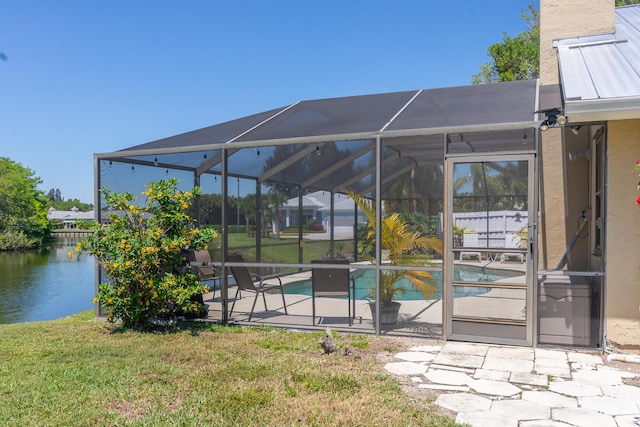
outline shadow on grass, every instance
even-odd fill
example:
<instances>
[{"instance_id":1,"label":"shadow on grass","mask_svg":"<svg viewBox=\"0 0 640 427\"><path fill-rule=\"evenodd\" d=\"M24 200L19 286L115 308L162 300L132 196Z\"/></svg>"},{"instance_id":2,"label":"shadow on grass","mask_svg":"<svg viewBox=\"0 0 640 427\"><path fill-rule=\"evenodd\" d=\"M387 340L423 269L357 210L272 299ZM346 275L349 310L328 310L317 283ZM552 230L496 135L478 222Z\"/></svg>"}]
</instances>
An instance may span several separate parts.
<instances>
[{"instance_id":1,"label":"shadow on grass","mask_svg":"<svg viewBox=\"0 0 640 427\"><path fill-rule=\"evenodd\" d=\"M207 322L195 320L180 320L158 319L151 319L145 327L140 326L134 327L125 327L119 322L105 325L107 329L111 334L116 334L128 332L133 332L153 334L173 334L189 332L191 335L196 336L202 332L241 332L241 327L233 325L224 325L217 323Z\"/></svg>"}]
</instances>

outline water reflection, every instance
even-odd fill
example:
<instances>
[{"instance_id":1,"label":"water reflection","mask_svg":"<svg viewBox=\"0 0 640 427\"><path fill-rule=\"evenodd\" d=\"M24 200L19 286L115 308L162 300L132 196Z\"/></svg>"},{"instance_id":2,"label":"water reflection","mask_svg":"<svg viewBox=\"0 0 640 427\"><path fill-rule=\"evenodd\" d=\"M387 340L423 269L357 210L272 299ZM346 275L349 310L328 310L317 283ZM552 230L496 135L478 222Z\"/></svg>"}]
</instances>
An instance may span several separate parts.
<instances>
[{"instance_id":1,"label":"water reflection","mask_svg":"<svg viewBox=\"0 0 640 427\"><path fill-rule=\"evenodd\" d=\"M78 261L68 259L67 253L78 243L78 238L59 238L56 242L49 247L36 251L14 252L0 252L0 323L9 323L51 320L93 308L91 300L94 295L94 263L92 257L84 256Z\"/></svg>"}]
</instances>

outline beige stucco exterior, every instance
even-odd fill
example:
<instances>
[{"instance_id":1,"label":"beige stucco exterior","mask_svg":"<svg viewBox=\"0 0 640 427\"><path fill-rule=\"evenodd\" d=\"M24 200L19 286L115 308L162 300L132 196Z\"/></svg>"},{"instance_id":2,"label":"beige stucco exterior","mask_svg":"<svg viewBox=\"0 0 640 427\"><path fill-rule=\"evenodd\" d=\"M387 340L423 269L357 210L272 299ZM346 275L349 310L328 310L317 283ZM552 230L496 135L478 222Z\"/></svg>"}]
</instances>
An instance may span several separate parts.
<instances>
[{"instance_id":1,"label":"beige stucco exterior","mask_svg":"<svg viewBox=\"0 0 640 427\"><path fill-rule=\"evenodd\" d=\"M577 187L572 182L578 174L572 169L579 165L570 165L566 158L568 151L560 129L550 129L542 134L541 143L541 202L540 267L544 269L554 268L562 257L575 230L575 219L586 206L578 200ZM559 76L557 54L553 46L553 40L563 38L611 32L615 30L615 17L614 0L540 0L540 85L559 84ZM576 256L574 251L571 268L576 269L581 258Z\"/></svg>"},{"instance_id":2,"label":"beige stucco exterior","mask_svg":"<svg viewBox=\"0 0 640 427\"><path fill-rule=\"evenodd\" d=\"M571 270L599 270L604 267L606 271L604 317L606 338L617 347L640 349L640 210L633 201L640 192L636 189L639 178L633 171L635 160L640 158L640 120L617 120L606 122L606 180L605 250L604 265L597 259L597 266L593 266L594 258L587 242L580 242L571 252L572 258L567 268ZM541 144L541 247L544 251L540 258L542 268L553 268L564 252L575 230L575 220L583 209L590 208L590 188L584 184L584 175L588 173L589 161L569 161L567 153L576 150L588 149L593 132L605 124L601 122L593 124L583 139L575 138L567 128L550 130L542 133ZM553 48L554 39L615 32L615 0L540 0L540 80L543 85L560 83L559 78L557 54ZM572 123L568 116L568 125Z\"/></svg>"},{"instance_id":3,"label":"beige stucco exterior","mask_svg":"<svg viewBox=\"0 0 640 427\"><path fill-rule=\"evenodd\" d=\"M633 203L640 193L637 189L638 177L634 170L635 159L640 159L640 120L609 121L608 128L608 178L606 258L607 284L606 301L606 329L608 340L621 347L640 348L640 208Z\"/></svg>"}]
</instances>

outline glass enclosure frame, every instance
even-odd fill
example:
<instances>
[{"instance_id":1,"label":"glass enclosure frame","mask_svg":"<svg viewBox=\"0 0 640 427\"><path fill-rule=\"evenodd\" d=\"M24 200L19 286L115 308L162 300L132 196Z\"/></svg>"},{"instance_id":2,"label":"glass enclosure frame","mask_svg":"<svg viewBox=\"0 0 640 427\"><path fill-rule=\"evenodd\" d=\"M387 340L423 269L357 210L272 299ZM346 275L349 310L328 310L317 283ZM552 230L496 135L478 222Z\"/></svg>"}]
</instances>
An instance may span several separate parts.
<instances>
[{"instance_id":1,"label":"glass enclosure frame","mask_svg":"<svg viewBox=\"0 0 640 427\"><path fill-rule=\"evenodd\" d=\"M380 231L386 204L404 212L411 206L429 206L427 214L441 218L434 232L437 239L449 240L443 220L447 215L445 194L449 186L446 172L448 159L474 159L467 153L457 154L445 154L455 144L459 153L463 129L465 144L485 145L483 155L490 155L490 150L519 148L523 140L528 153L536 153L535 126L519 124L497 128L493 126L472 126L449 133L383 131L368 139L359 134L355 139L342 138L338 141L296 141L242 142L231 144L212 144L205 147L190 148L139 150L95 155L96 198L95 204L99 212L105 207L97 189L109 184L109 173L143 174L142 170L153 170L156 177L181 175L185 189L191 185L203 187L203 194L215 181L221 204L221 236L215 251L223 254L243 249L230 245L228 238L230 227L240 225L240 207L233 205L240 202L241 194L252 188L256 195L255 211L264 213L267 193L264 183L291 189L289 204L295 208L297 198L297 222L294 214L281 220L283 227L298 222L297 230L276 246L296 244L298 256L278 262L263 261L268 246L265 241L273 230L264 230L266 221L255 221L254 249L247 253L244 265L258 273L286 273L292 275L311 270L311 261L305 254L305 245L317 243L305 240L303 226L312 215L305 208L303 199L312 190L328 191L333 201L329 208L329 221L333 225L335 216L335 198L348 188L373 201L377 220L375 229ZM349 268L352 272L373 270L375 275L369 285L373 289L371 316L380 320L379 294L382 274L394 271L422 271L439 276L442 282L439 300L425 300L428 307L446 300L448 249L430 265L388 266L380 243L382 236L377 232L375 238L373 262L369 265L332 266L313 264L315 268ZM238 321L229 315L232 280L228 272L229 267L238 265L227 262L224 256L214 257L214 264L221 273L219 284L221 309L218 320L224 323ZM328 165L320 166L300 184L288 185L286 177L297 175L290 170L299 162L307 165L327 154L331 149L336 157ZM420 181L412 187L416 194L403 195L402 190L392 197L387 193L402 179L410 180L408 174L416 175ZM441 317L439 323L405 328L400 333L411 333L411 328L421 331L428 329L430 334L447 334L446 318ZM272 162L271 169L251 176L241 170L240 166L251 164L254 170L261 164L267 164L277 151L285 153L280 161ZM333 226L328 229L327 260L343 254L335 246L339 245ZM349 251L352 262L363 262L357 251L358 235L354 232ZM399 328L382 326L376 321L368 331L377 334L398 332ZM433 171L435 183L420 189L425 177L418 174L418 170ZM346 167L352 175L338 184L332 182ZM170 163L171 155L187 153L180 165ZM362 221L358 216L359 210L354 207L353 216L355 222ZM185 166L188 160L199 159L194 166ZM204 208L198 207L196 217L200 220ZM495 148L485 148L495 137ZM101 281L99 270L96 274L96 284ZM415 321L416 317L409 312L406 317ZM124 180L131 185L137 178ZM499 142L500 135L504 136L506 143ZM420 313L425 307L415 309Z\"/></svg>"},{"instance_id":2,"label":"glass enclosure frame","mask_svg":"<svg viewBox=\"0 0 640 427\"><path fill-rule=\"evenodd\" d=\"M184 187L200 186L207 198L201 198L194 211L199 226L215 223L222 235L209 250L220 277L214 286L221 289L212 304L219 306L212 319L223 322L246 322L237 310L231 316L229 304L234 283L228 271L231 266L247 266L253 273L274 274L294 280L311 272L312 267L348 269L373 292L358 299L358 310L373 300L372 312L358 312L353 326L336 325L331 328L349 331L417 335L433 334L446 335L442 299L448 296L442 281L449 269L447 187L447 161L454 156L501 155L536 155L538 148L538 84L536 80L305 101L110 153L94 155L95 207L101 221L106 208L98 190L103 187L140 194L146 182L167 176L180 175ZM381 288L394 272L430 278L434 283L440 281L439 297L428 295L402 303L399 323L381 327ZM435 246L405 252L416 258L405 263L393 262L383 244L382 221L395 212L419 235L445 242L442 256ZM308 295L297 294L292 300L292 314L277 313L277 309L261 317L254 314L262 323L312 328L307 312L295 313L295 307L311 307ZM346 200L347 190L369 201L374 215L366 219L352 201ZM235 265L227 259L231 251L242 252L245 262ZM342 257L352 260L349 265L312 263ZM399 288L412 288L412 282L394 281ZM366 223L374 221L373 233L366 233ZM102 277L96 269L96 289Z\"/></svg>"}]
</instances>

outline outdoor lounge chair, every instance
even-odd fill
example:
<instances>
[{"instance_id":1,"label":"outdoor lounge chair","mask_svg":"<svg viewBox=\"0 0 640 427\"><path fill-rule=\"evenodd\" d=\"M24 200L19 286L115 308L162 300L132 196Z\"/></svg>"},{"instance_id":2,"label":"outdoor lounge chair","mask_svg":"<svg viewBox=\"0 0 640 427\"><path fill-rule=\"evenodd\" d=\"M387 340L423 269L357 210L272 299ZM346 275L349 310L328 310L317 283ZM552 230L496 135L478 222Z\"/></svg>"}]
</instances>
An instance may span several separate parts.
<instances>
[{"instance_id":1,"label":"outdoor lounge chair","mask_svg":"<svg viewBox=\"0 0 640 427\"><path fill-rule=\"evenodd\" d=\"M315 297L347 297L348 301L348 314L349 324L351 327L353 317L355 317L355 282L354 278L350 278L350 273L349 269L312 268L312 307L313 325L316 324L315 320L316 314ZM312 264L332 264L349 265L349 260L312 260ZM353 305L353 313L352 310L352 303Z\"/></svg>"},{"instance_id":2,"label":"outdoor lounge chair","mask_svg":"<svg viewBox=\"0 0 640 427\"><path fill-rule=\"evenodd\" d=\"M215 282L220 279L216 276L215 268L213 266L211 258L210 252L206 249L195 252L195 260L191 262L191 268L197 276L199 281L202 282L212 281L213 283L211 288L213 293L213 298L215 298Z\"/></svg>"},{"instance_id":3,"label":"outdoor lounge chair","mask_svg":"<svg viewBox=\"0 0 640 427\"><path fill-rule=\"evenodd\" d=\"M276 289L281 292L285 314L288 314L284 294L281 278L277 277L267 279L262 279L259 275L250 273L246 267L242 266L232 266L230 268L235 281L237 285L237 290L229 315L233 313L235 304L241 291L254 292L255 296L249 317L249 322L251 320L259 294L262 294L266 312L268 310L264 293ZM227 260L232 263L244 263L243 257L238 254L228 254ZM279 283L266 283L265 280L277 280Z\"/></svg>"},{"instance_id":4,"label":"outdoor lounge chair","mask_svg":"<svg viewBox=\"0 0 640 427\"><path fill-rule=\"evenodd\" d=\"M460 261L466 258L470 260L472 258L477 258L478 262L481 262L481 252L473 249L479 247L478 238L478 233L465 231L463 238L463 248L471 248L464 251L460 252Z\"/></svg>"},{"instance_id":5,"label":"outdoor lounge chair","mask_svg":"<svg viewBox=\"0 0 640 427\"><path fill-rule=\"evenodd\" d=\"M513 233L506 233L505 238L505 248L521 248L522 239L517 234ZM500 258L501 264L507 261L511 258L517 259L520 263L524 263L526 259L526 254L522 252L502 252Z\"/></svg>"}]
</instances>

